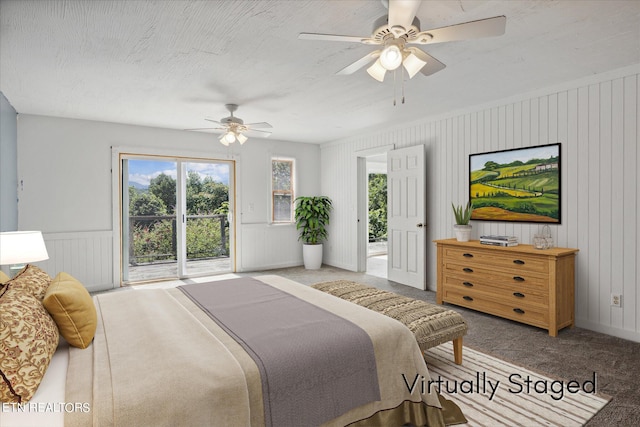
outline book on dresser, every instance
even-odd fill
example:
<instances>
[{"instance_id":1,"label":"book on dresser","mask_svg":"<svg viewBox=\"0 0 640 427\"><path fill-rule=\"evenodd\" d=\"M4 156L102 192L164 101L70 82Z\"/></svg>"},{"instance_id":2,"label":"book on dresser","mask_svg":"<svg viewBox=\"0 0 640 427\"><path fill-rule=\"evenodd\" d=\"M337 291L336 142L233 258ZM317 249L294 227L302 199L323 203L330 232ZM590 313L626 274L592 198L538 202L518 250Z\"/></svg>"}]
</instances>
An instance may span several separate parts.
<instances>
[{"instance_id":1,"label":"book on dresser","mask_svg":"<svg viewBox=\"0 0 640 427\"><path fill-rule=\"evenodd\" d=\"M436 301L440 304L447 303L457 305L546 329L551 336L557 336L558 330L574 326L575 319L574 306L574 296L575 256L579 249L554 247L546 250L535 249L532 245L523 244L512 247L483 244L478 240L466 242L459 242L455 239L435 240L437 251L437 284Z\"/></svg>"},{"instance_id":2,"label":"book on dresser","mask_svg":"<svg viewBox=\"0 0 640 427\"><path fill-rule=\"evenodd\" d=\"M480 244L499 246L509 246L509 247L518 245L518 240L516 236L487 235L489 236L480 236Z\"/></svg>"}]
</instances>

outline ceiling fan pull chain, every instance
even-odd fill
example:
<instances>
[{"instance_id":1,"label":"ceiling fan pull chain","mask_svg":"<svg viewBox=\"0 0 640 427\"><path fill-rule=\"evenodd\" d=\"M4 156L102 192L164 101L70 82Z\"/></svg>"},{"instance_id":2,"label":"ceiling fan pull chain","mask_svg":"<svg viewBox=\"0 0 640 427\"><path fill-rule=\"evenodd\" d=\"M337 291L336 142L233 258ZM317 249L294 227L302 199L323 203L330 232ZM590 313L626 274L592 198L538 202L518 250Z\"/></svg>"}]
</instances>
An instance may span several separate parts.
<instances>
[{"instance_id":1,"label":"ceiling fan pull chain","mask_svg":"<svg viewBox=\"0 0 640 427\"><path fill-rule=\"evenodd\" d=\"M393 105L395 108L396 104L396 73L394 70L393 75L394 82L393 87L393 91L394 95L393 100Z\"/></svg>"},{"instance_id":2,"label":"ceiling fan pull chain","mask_svg":"<svg viewBox=\"0 0 640 427\"><path fill-rule=\"evenodd\" d=\"M402 67L398 67L400 68L401 76L401 81L402 99L402 104L406 103L405 102L405 98L404 89L405 85L404 72Z\"/></svg>"}]
</instances>

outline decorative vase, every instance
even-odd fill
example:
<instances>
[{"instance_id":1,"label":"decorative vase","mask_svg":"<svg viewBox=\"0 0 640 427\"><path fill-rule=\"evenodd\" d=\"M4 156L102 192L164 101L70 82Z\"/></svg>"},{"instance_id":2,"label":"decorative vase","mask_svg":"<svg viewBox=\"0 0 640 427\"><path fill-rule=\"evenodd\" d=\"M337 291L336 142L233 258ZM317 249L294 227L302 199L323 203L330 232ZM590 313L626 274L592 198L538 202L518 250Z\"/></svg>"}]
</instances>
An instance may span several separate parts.
<instances>
[{"instance_id":1,"label":"decorative vase","mask_svg":"<svg viewBox=\"0 0 640 427\"><path fill-rule=\"evenodd\" d=\"M462 242L467 242L470 240L470 236L472 228L472 226L470 225L463 225L455 224L454 229L457 241Z\"/></svg>"},{"instance_id":2,"label":"decorative vase","mask_svg":"<svg viewBox=\"0 0 640 427\"><path fill-rule=\"evenodd\" d=\"M320 269L322 264L323 250L323 244L303 244L303 258L305 269L313 270Z\"/></svg>"}]
</instances>

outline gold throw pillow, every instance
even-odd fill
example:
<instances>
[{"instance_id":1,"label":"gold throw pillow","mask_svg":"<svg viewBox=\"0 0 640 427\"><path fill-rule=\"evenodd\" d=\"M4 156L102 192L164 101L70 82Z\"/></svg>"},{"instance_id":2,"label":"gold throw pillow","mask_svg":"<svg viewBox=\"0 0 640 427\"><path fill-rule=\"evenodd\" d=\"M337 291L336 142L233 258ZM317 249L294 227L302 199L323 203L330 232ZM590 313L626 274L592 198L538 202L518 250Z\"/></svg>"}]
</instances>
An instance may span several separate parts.
<instances>
[{"instance_id":1,"label":"gold throw pillow","mask_svg":"<svg viewBox=\"0 0 640 427\"><path fill-rule=\"evenodd\" d=\"M81 283L69 274L61 272L52 280L43 300L43 304L55 321L61 334L70 345L83 349L89 345L94 337L97 325L97 316L94 303L89 293Z\"/></svg>"}]
</instances>

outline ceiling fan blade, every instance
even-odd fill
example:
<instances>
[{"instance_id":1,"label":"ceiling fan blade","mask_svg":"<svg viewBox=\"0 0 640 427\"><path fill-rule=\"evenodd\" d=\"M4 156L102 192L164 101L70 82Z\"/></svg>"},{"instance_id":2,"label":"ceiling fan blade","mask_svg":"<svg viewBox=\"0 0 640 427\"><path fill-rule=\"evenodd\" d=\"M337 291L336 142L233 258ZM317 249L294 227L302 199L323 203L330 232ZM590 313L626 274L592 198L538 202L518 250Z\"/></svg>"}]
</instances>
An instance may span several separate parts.
<instances>
[{"instance_id":1,"label":"ceiling fan blade","mask_svg":"<svg viewBox=\"0 0 640 427\"><path fill-rule=\"evenodd\" d=\"M354 36L338 35L329 34L309 33L300 33L297 39L306 40L336 41L349 42L369 44L380 44L369 37Z\"/></svg>"},{"instance_id":2,"label":"ceiling fan blade","mask_svg":"<svg viewBox=\"0 0 640 427\"><path fill-rule=\"evenodd\" d=\"M428 76L440 71L447 66L430 55L420 49L413 47L405 48L418 57L418 58L426 63L420 71L423 75Z\"/></svg>"},{"instance_id":3,"label":"ceiling fan blade","mask_svg":"<svg viewBox=\"0 0 640 427\"><path fill-rule=\"evenodd\" d=\"M411 26L421 2L420 0L389 0L388 24L391 31L396 37L403 36Z\"/></svg>"},{"instance_id":4,"label":"ceiling fan blade","mask_svg":"<svg viewBox=\"0 0 640 427\"><path fill-rule=\"evenodd\" d=\"M370 62L379 57L381 52L379 49L375 51L371 52L363 57L344 68L336 73L338 75L347 75L351 74L370 63Z\"/></svg>"},{"instance_id":5,"label":"ceiling fan blade","mask_svg":"<svg viewBox=\"0 0 640 427\"><path fill-rule=\"evenodd\" d=\"M245 124L245 126L253 128L273 128L273 126L268 123L264 122L260 122L258 123L251 123Z\"/></svg>"},{"instance_id":6,"label":"ceiling fan blade","mask_svg":"<svg viewBox=\"0 0 640 427\"><path fill-rule=\"evenodd\" d=\"M416 37L408 42L414 44L431 44L469 39L496 36L504 34L506 26L506 16L499 16L490 18L458 24L420 32Z\"/></svg>"},{"instance_id":7,"label":"ceiling fan blade","mask_svg":"<svg viewBox=\"0 0 640 427\"><path fill-rule=\"evenodd\" d=\"M183 129L186 131L210 131L214 133L223 133L227 131L227 129L223 128L194 128L192 129Z\"/></svg>"},{"instance_id":8,"label":"ceiling fan blade","mask_svg":"<svg viewBox=\"0 0 640 427\"><path fill-rule=\"evenodd\" d=\"M204 120L217 124L222 126L223 124L220 122L219 121L205 118Z\"/></svg>"},{"instance_id":9,"label":"ceiling fan blade","mask_svg":"<svg viewBox=\"0 0 640 427\"><path fill-rule=\"evenodd\" d=\"M243 133L250 136L252 135L255 136L267 137L271 135L272 133L271 131L267 131L256 129L249 129Z\"/></svg>"}]
</instances>

